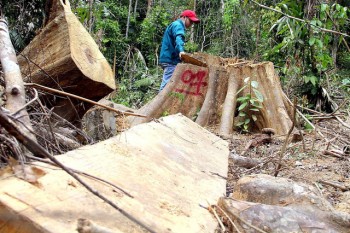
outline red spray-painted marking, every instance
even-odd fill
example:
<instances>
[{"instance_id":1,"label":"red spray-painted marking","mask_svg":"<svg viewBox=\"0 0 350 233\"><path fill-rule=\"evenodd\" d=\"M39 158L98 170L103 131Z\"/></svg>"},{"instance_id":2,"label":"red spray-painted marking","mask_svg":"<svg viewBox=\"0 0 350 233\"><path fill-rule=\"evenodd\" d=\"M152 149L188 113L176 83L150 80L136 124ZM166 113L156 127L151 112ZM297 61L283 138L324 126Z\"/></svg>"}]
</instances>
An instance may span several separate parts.
<instances>
[{"instance_id":1,"label":"red spray-painted marking","mask_svg":"<svg viewBox=\"0 0 350 233\"><path fill-rule=\"evenodd\" d=\"M203 80L206 75L206 71L198 71L197 73L193 73L191 70L186 70L182 75L181 77L181 81L186 85L188 85L193 89L192 87L196 87L194 91L189 91L182 89L177 88L175 91L179 93L183 93L191 95L200 96L198 95L203 96L203 93L200 92L202 86L203 87L204 87L208 85L207 82L203 81Z\"/></svg>"}]
</instances>

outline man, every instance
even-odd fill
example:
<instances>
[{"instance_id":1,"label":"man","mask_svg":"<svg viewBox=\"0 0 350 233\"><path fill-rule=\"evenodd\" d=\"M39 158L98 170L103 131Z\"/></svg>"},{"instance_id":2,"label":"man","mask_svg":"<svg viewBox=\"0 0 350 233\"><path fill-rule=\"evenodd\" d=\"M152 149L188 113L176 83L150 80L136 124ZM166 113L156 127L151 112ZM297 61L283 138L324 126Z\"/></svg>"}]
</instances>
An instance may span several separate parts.
<instances>
[{"instance_id":1,"label":"man","mask_svg":"<svg viewBox=\"0 0 350 233\"><path fill-rule=\"evenodd\" d=\"M159 91L163 89L170 79L174 71L177 64L181 62L181 55L185 53L184 51L185 35L185 29L191 27L193 23L198 23L201 21L197 17L195 12L190 10L186 10L181 13L180 18L170 24L166 29L162 40L162 44L160 54L160 64L164 71L162 82Z\"/></svg>"}]
</instances>

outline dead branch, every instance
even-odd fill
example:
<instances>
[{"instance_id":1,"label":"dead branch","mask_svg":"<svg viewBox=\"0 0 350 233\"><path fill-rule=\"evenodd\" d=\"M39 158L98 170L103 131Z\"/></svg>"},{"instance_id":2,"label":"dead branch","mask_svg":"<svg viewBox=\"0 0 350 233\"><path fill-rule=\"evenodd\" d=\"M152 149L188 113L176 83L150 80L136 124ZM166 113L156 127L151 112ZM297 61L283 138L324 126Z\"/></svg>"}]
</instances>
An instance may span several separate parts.
<instances>
[{"instance_id":1,"label":"dead branch","mask_svg":"<svg viewBox=\"0 0 350 233\"><path fill-rule=\"evenodd\" d=\"M220 206L216 205L215 206L225 215L226 219L227 217L228 219L237 232L237 233L241 233L241 232L238 228L234 222L230 217Z\"/></svg>"},{"instance_id":2,"label":"dead branch","mask_svg":"<svg viewBox=\"0 0 350 233\"><path fill-rule=\"evenodd\" d=\"M272 139L271 135L274 135L275 133L274 129L270 128L265 128L263 129L262 130L262 134L259 134L255 135L255 137L249 141L245 147L245 148L241 155L243 156L248 150L250 148L259 146L263 144L269 143L273 140Z\"/></svg>"},{"instance_id":3,"label":"dead branch","mask_svg":"<svg viewBox=\"0 0 350 233\"><path fill-rule=\"evenodd\" d=\"M336 188L341 189L343 192L348 191L350 190L350 188L336 183L334 182L327 181L321 180L317 181L322 184L328 185L333 187Z\"/></svg>"},{"instance_id":4,"label":"dead branch","mask_svg":"<svg viewBox=\"0 0 350 233\"><path fill-rule=\"evenodd\" d=\"M334 117L345 127L349 129L350 129L350 125L347 124L343 121L342 120L340 117L336 116Z\"/></svg>"},{"instance_id":5,"label":"dead branch","mask_svg":"<svg viewBox=\"0 0 350 233\"><path fill-rule=\"evenodd\" d=\"M240 217L240 216L232 211L229 213L231 214L240 221L246 225L250 227L258 232L263 233L267 233L267 232L259 228L254 226ZM220 198L219 202L222 202L223 200L223 198ZM228 198L233 200L235 199L232 198Z\"/></svg>"},{"instance_id":6,"label":"dead branch","mask_svg":"<svg viewBox=\"0 0 350 233\"><path fill-rule=\"evenodd\" d=\"M315 126L301 113L297 108L296 111L309 125L315 130ZM293 105L291 101L284 92L283 94L284 98L292 105ZM324 136L321 132L317 131L318 134L324 138Z\"/></svg>"},{"instance_id":7,"label":"dead branch","mask_svg":"<svg viewBox=\"0 0 350 233\"><path fill-rule=\"evenodd\" d=\"M56 93L67 96L71 97L93 104L104 108L122 115L127 115L141 117L147 117L147 116L139 114L128 112L124 112L113 108L99 103L82 97L69 93L62 91L57 90L52 88L47 87L34 83L26 83L25 86L29 86L36 87L40 89Z\"/></svg>"},{"instance_id":8,"label":"dead branch","mask_svg":"<svg viewBox=\"0 0 350 233\"><path fill-rule=\"evenodd\" d=\"M117 210L126 217L144 228L150 232L155 232L150 229L132 216L128 213L119 207L103 195L89 186L89 185L76 175L73 171L69 169L63 164L53 156L50 154L42 147L29 137L21 132L19 128L13 120L11 119L0 110L0 124L12 135L20 142L30 151L35 155L38 155L49 159L56 164L71 176L75 179L89 191L93 194L98 197L104 201L112 207Z\"/></svg>"},{"instance_id":9,"label":"dead branch","mask_svg":"<svg viewBox=\"0 0 350 233\"><path fill-rule=\"evenodd\" d=\"M294 105L293 112L292 125L290 129L287 134L285 141L281 150L277 167L275 171L274 175L276 178L278 174L280 169L281 169L282 164L282 159L286 150L290 134L291 134L294 128L296 120L296 114L297 110L296 105L297 101L298 100L294 99L294 102L293 107Z\"/></svg>"},{"instance_id":10,"label":"dead branch","mask_svg":"<svg viewBox=\"0 0 350 233\"><path fill-rule=\"evenodd\" d=\"M212 212L217 220L221 228L221 232L225 232L225 227L223 223L219 217L216 211L215 206L209 206L208 208L210 213L211 212Z\"/></svg>"},{"instance_id":11,"label":"dead branch","mask_svg":"<svg viewBox=\"0 0 350 233\"><path fill-rule=\"evenodd\" d=\"M338 153L334 151L325 150L324 152L323 150L323 154L326 155L330 155L337 158L344 159L345 159L345 154L342 154L344 155Z\"/></svg>"},{"instance_id":12,"label":"dead branch","mask_svg":"<svg viewBox=\"0 0 350 233\"><path fill-rule=\"evenodd\" d=\"M230 153L230 157L231 157L234 163L234 165L241 167L243 167L249 169L257 166L262 163L260 161L253 159L238 155L239 154Z\"/></svg>"}]
</instances>

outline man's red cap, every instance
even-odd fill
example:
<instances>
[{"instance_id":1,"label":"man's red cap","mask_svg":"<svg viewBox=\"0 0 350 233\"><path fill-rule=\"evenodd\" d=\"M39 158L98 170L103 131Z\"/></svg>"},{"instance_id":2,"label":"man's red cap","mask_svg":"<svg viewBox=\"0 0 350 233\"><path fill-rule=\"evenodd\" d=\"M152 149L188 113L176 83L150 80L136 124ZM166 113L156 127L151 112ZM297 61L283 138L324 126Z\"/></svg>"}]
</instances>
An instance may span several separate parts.
<instances>
[{"instance_id":1,"label":"man's red cap","mask_svg":"<svg viewBox=\"0 0 350 233\"><path fill-rule=\"evenodd\" d=\"M195 23L199 23L200 21L197 17L195 12L190 10L186 10L182 12L181 16L183 16L188 17L191 21Z\"/></svg>"}]
</instances>

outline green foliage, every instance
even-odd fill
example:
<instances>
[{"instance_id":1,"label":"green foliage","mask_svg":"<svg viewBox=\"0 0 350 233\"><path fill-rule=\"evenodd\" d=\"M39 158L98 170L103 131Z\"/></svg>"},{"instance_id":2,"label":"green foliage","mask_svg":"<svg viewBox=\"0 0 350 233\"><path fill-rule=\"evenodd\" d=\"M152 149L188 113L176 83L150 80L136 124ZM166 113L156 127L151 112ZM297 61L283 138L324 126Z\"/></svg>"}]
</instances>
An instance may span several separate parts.
<instances>
[{"instance_id":1,"label":"green foliage","mask_svg":"<svg viewBox=\"0 0 350 233\"><path fill-rule=\"evenodd\" d=\"M315 129L311 126L313 125L310 125L307 121L306 123L305 121L304 126L305 131L310 132L311 132ZM305 117L311 122L312 121L312 117L310 115L306 114L305 113Z\"/></svg>"},{"instance_id":2,"label":"green foliage","mask_svg":"<svg viewBox=\"0 0 350 233\"><path fill-rule=\"evenodd\" d=\"M244 81L245 85L237 92L237 95L241 92L246 89L248 89L248 90L247 94L241 97L237 98L237 102L241 103L240 104L238 110L238 114L240 121L236 123L236 127L237 126L244 132L249 132L249 127L252 121L256 122L257 118L256 113L258 113L262 107L263 100L263 96L259 90L258 92L258 82L256 81L251 81L249 76Z\"/></svg>"},{"instance_id":3,"label":"green foliage","mask_svg":"<svg viewBox=\"0 0 350 233\"><path fill-rule=\"evenodd\" d=\"M20 0L14 1L4 0L0 2L0 5L2 12L6 18L8 25L10 36L14 47L17 52L21 51L34 37L37 30L41 27L46 16L45 13L45 0Z\"/></svg>"},{"instance_id":4,"label":"green foliage","mask_svg":"<svg viewBox=\"0 0 350 233\"><path fill-rule=\"evenodd\" d=\"M305 21L296 20L279 13L259 7L251 1L246 0L200 1L187 1L183 0L165 1L153 1L149 10L147 1L132 1L132 9L129 13L129 0L94 0L91 8L87 0L70 0L73 12L88 30L111 65L116 58L116 78L119 85L119 94L114 101L133 107L139 107L157 94L162 72L158 66L158 57L162 36L167 25L178 17L183 9L193 9L195 4L196 12L202 22L187 31L185 49L189 52L199 51L225 57L253 58L258 61L265 60L273 62L285 87L291 92L302 93L306 96L316 95L322 86L329 81L325 74L334 68L345 70L350 69L350 54L344 44L343 38L349 41L347 37L322 31L320 28L348 33L349 29L348 9L343 1L324 1L316 2L312 9L308 5L310 1L292 0L263 0L258 2ZM15 1L3 0L1 4L3 12L8 19L11 39L17 52L22 50L35 35L35 31L41 28L45 19L45 0L21 0ZM334 89L343 93L349 92L350 75L339 75L329 79L335 82ZM257 97L250 82L245 88L252 88L252 94L240 99L241 111L246 110L252 105L251 100ZM255 119L250 118L250 122L242 123L243 128ZM128 21L128 37L126 31Z\"/></svg>"},{"instance_id":5,"label":"green foliage","mask_svg":"<svg viewBox=\"0 0 350 233\"><path fill-rule=\"evenodd\" d=\"M350 52L347 52L341 51L338 56L338 62L337 60L339 67L345 69L343 68L347 68L350 67Z\"/></svg>"},{"instance_id":6,"label":"green foliage","mask_svg":"<svg viewBox=\"0 0 350 233\"><path fill-rule=\"evenodd\" d=\"M170 113L166 110L163 112L162 112L161 116L164 117L170 115Z\"/></svg>"},{"instance_id":7,"label":"green foliage","mask_svg":"<svg viewBox=\"0 0 350 233\"><path fill-rule=\"evenodd\" d=\"M176 92L172 92L167 95L173 97L174 97L180 100L182 104L184 102L185 96L184 94Z\"/></svg>"},{"instance_id":8,"label":"green foliage","mask_svg":"<svg viewBox=\"0 0 350 233\"><path fill-rule=\"evenodd\" d=\"M350 78L346 78L342 80L342 83L341 88L348 92L350 92Z\"/></svg>"},{"instance_id":9,"label":"green foliage","mask_svg":"<svg viewBox=\"0 0 350 233\"><path fill-rule=\"evenodd\" d=\"M274 8L296 18L303 19L304 22L296 20L276 12L261 10L262 16L262 36L259 50L264 51L263 59L272 61L277 66L284 83L294 80L295 84L300 86L302 93L311 96L316 95L321 86L326 78L325 72L334 68L335 63L334 48L336 46L341 47L343 37L330 33L325 32L320 28L324 28L329 30L344 31L348 19L347 15L348 9L338 4L329 4L324 3L316 4L312 9L308 8L307 1L285 0L278 1ZM340 62L345 65L350 56L346 55L341 57Z\"/></svg>"},{"instance_id":10,"label":"green foliage","mask_svg":"<svg viewBox=\"0 0 350 233\"><path fill-rule=\"evenodd\" d=\"M137 40L139 44L142 51L144 51L144 55L150 64L157 65L157 56L159 52L162 38L165 29L170 22L170 17L168 13L161 8L162 7L156 6L158 7L154 7L149 17L145 18L145 19L141 24L141 30Z\"/></svg>"},{"instance_id":11,"label":"green foliage","mask_svg":"<svg viewBox=\"0 0 350 233\"><path fill-rule=\"evenodd\" d=\"M130 76L125 76L121 77L121 81L120 81L118 90L118 94L113 100L114 102L122 104L129 107L136 108L140 108L150 100L156 95L158 94L161 78L161 73L159 68L149 70L145 67L142 69L137 68L135 73L130 73Z\"/></svg>"},{"instance_id":12,"label":"green foliage","mask_svg":"<svg viewBox=\"0 0 350 233\"><path fill-rule=\"evenodd\" d=\"M233 26L233 22L241 16L239 13L241 13L239 9L240 9L240 1L238 0L229 0L224 4L226 4L224 10L222 18L222 22L225 29L230 30L231 30Z\"/></svg>"}]
</instances>

